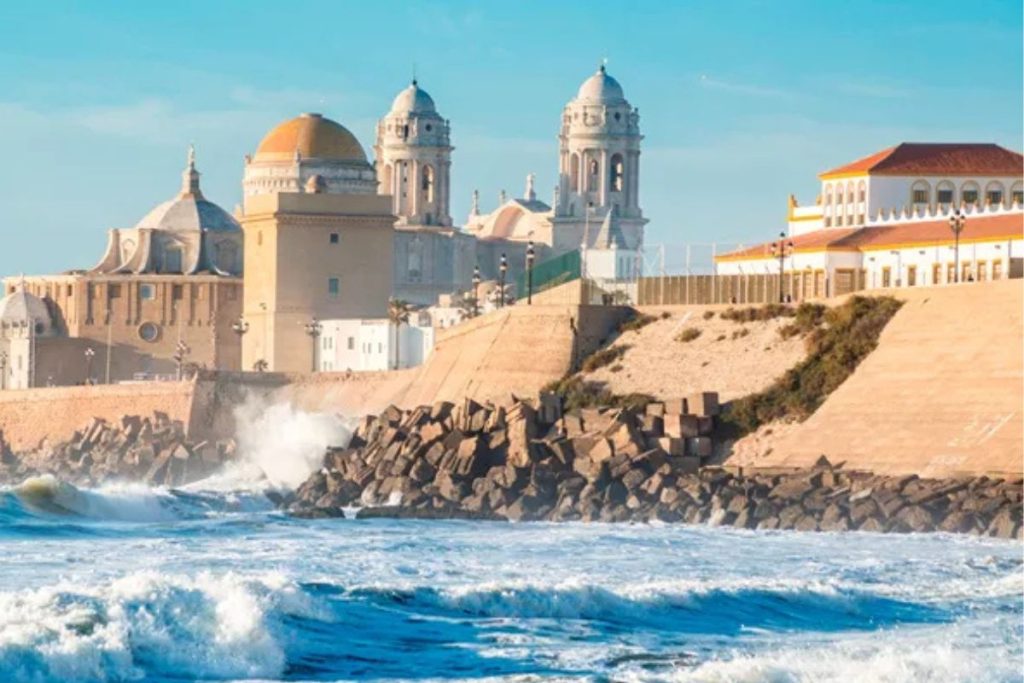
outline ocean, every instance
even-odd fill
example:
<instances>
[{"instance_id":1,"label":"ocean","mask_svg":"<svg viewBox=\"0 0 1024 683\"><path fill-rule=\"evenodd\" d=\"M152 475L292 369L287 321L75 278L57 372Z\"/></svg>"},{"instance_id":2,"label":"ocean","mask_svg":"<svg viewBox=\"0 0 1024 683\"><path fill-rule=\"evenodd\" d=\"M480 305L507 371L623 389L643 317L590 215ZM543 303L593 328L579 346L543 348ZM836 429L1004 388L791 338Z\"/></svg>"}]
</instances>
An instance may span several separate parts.
<instances>
[{"instance_id":1,"label":"ocean","mask_svg":"<svg viewBox=\"0 0 1024 683\"><path fill-rule=\"evenodd\" d=\"M172 491L125 484L83 490L45 477L0 490L0 682L88 681L582 680L591 681L936 681L1021 681L1024 576L1020 543L947 535L769 532L677 525L378 520L298 520L277 511L260 491L219 480Z\"/></svg>"}]
</instances>

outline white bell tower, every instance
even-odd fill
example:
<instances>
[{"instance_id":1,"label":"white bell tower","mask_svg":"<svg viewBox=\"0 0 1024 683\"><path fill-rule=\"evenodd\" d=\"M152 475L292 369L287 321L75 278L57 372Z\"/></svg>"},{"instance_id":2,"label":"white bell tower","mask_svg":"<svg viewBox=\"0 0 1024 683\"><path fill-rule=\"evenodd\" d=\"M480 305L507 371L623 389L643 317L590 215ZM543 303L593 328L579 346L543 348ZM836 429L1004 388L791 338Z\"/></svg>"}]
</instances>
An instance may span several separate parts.
<instances>
[{"instance_id":1,"label":"white bell tower","mask_svg":"<svg viewBox=\"0 0 1024 683\"><path fill-rule=\"evenodd\" d=\"M638 249L642 244L645 219L639 204L639 166L641 135L639 129L639 112L625 99L622 88L603 65L581 85L576 97L564 107L560 132L559 176L554 213L556 251L563 251L593 240L598 228L609 213L614 211L624 240L630 249Z\"/></svg>"},{"instance_id":2,"label":"white bell tower","mask_svg":"<svg viewBox=\"0 0 1024 683\"><path fill-rule=\"evenodd\" d=\"M393 212L398 218L395 227L408 226L431 228L449 228L453 225L450 213L450 179L451 151L449 122L440 116L430 95L414 81L397 95L389 112L378 122L375 149L379 194L391 195L393 199Z\"/></svg>"}]
</instances>

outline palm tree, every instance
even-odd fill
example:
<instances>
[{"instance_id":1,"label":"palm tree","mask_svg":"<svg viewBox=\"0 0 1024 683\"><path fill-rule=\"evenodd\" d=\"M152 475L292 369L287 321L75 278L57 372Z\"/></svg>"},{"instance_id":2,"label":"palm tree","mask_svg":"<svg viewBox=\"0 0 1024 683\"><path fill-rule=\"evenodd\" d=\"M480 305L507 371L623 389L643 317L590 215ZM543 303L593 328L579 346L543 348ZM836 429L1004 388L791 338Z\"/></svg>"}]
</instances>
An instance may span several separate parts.
<instances>
[{"instance_id":1,"label":"palm tree","mask_svg":"<svg viewBox=\"0 0 1024 683\"><path fill-rule=\"evenodd\" d=\"M400 368L400 328L402 324L407 323L412 312L412 305L408 302L400 299L390 298L388 305L388 318L395 331L395 369Z\"/></svg>"}]
</instances>

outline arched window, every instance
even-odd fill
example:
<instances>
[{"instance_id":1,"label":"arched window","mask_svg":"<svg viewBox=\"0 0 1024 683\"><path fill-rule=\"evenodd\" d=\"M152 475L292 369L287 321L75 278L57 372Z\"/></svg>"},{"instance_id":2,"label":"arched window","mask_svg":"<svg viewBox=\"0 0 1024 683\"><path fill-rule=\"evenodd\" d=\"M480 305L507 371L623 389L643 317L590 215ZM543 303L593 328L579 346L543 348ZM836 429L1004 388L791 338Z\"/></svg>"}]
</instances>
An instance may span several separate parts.
<instances>
[{"instance_id":1,"label":"arched window","mask_svg":"<svg viewBox=\"0 0 1024 683\"><path fill-rule=\"evenodd\" d=\"M427 202L434 202L434 171L431 165L424 166L421 182L421 187L424 197Z\"/></svg>"},{"instance_id":2,"label":"arched window","mask_svg":"<svg viewBox=\"0 0 1024 683\"><path fill-rule=\"evenodd\" d=\"M913 183L911 190L911 205L916 208L921 206L925 206L931 203L931 192L930 185L927 181L919 180Z\"/></svg>"},{"instance_id":3,"label":"arched window","mask_svg":"<svg viewBox=\"0 0 1024 683\"><path fill-rule=\"evenodd\" d=\"M847 183L847 195L846 200L848 204L852 204L855 199L855 193L854 184L852 180Z\"/></svg>"},{"instance_id":4,"label":"arched window","mask_svg":"<svg viewBox=\"0 0 1024 683\"><path fill-rule=\"evenodd\" d=\"M580 165L579 154L573 153L570 159L570 185L573 192L580 192Z\"/></svg>"},{"instance_id":5,"label":"arched window","mask_svg":"<svg viewBox=\"0 0 1024 683\"><path fill-rule=\"evenodd\" d=\"M624 166L622 154L614 154L611 159L610 180L612 190L620 192L624 189Z\"/></svg>"},{"instance_id":6,"label":"arched window","mask_svg":"<svg viewBox=\"0 0 1024 683\"><path fill-rule=\"evenodd\" d=\"M961 200L964 204L971 205L975 205L979 204L980 192L978 184L972 181L968 181L962 184L960 192Z\"/></svg>"},{"instance_id":7,"label":"arched window","mask_svg":"<svg viewBox=\"0 0 1024 683\"><path fill-rule=\"evenodd\" d=\"M866 202L866 182L862 180L858 184L858 193L857 202Z\"/></svg>"},{"instance_id":8,"label":"arched window","mask_svg":"<svg viewBox=\"0 0 1024 683\"><path fill-rule=\"evenodd\" d=\"M1004 199L1004 186L999 181L991 181L986 186L985 197L986 205L998 205L1002 203Z\"/></svg>"},{"instance_id":9,"label":"arched window","mask_svg":"<svg viewBox=\"0 0 1024 683\"><path fill-rule=\"evenodd\" d=\"M956 189L954 184L948 180L943 180L936 184L936 203L941 206L944 205L951 205L955 204L955 195Z\"/></svg>"},{"instance_id":10,"label":"arched window","mask_svg":"<svg viewBox=\"0 0 1024 683\"><path fill-rule=\"evenodd\" d=\"M599 168L599 162L595 159L588 162L587 187L587 191L596 191L598 188Z\"/></svg>"},{"instance_id":11,"label":"arched window","mask_svg":"<svg viewBox=\"0 0 1024 683\"><path fill-rule=\"evenodd\" d=\"M178 246L170 246L164 249L163 260L163 265L162 272L169 273L182 273L182 249Z\"/></svg>"},{"instance_id":12,"label":"arched window","mask_svg":"<svg viewBox=\"0 0 1024 683\"><path fill-rule=\"evenodd\" d=\"M1011 202L1015 205L1024 204L1024 184L1018 181L1012 187L1010 193Z\"/></svg>"}]
</instances>

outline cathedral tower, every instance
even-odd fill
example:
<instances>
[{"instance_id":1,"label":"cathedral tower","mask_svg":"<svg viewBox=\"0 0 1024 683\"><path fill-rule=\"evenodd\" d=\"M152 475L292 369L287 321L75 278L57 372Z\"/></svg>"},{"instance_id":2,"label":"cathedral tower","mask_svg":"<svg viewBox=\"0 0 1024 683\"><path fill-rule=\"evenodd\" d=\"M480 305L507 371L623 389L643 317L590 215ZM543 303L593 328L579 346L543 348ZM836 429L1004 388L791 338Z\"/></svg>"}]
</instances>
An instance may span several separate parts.
<instances>
[{"instance_id":1,"label":"cathedral tower","mask_svg":"<svg viewBox=\"0 0 1024 683\"><path fill-rule=\"evenodd\" d=\"M581 85L576 96L564 107L560 132L559 176L554 213L556 252L577 248L582 244L591 245L605 216L614 209L624 239L629 248L638 248L642 243L643 226L646 222L639 205L639 164L641 136L639 129L639 112L625 99L622 87L602 66Z\"/></svg>"},{"instance_id":2,"label":"cathedral tower","mask_svg":"<svg viewBox=\"0 0 1024 683\"><path fill-rule=\"evenodd\" d=\"M378 195L374 171L357 139L342 125L316 114L305 114L277 125L261 142L255 155L246 161L242 223L245 243L244 258L243 316L247 327L242 339L243 369L261 368L281 372L310 372L316 361L317 321L336 319L384 318L392 284L392 253L394 237L391 197Z\"/></svg>"},{"instance_id":3,"label":"cathedral tower","mask_svg":"<svg viewBox=\"0 0 1024 683\"><path fill-rule=\"evenodd\" d=\"M398 217L397 226L437 227L446 228L452 225L449 204L451 152L449 123L437 113L433 98L414 81L396 96L389 112L378 122L375 148L379 194L392 196L392 211Z\"/></svg>"}]
</instances>

